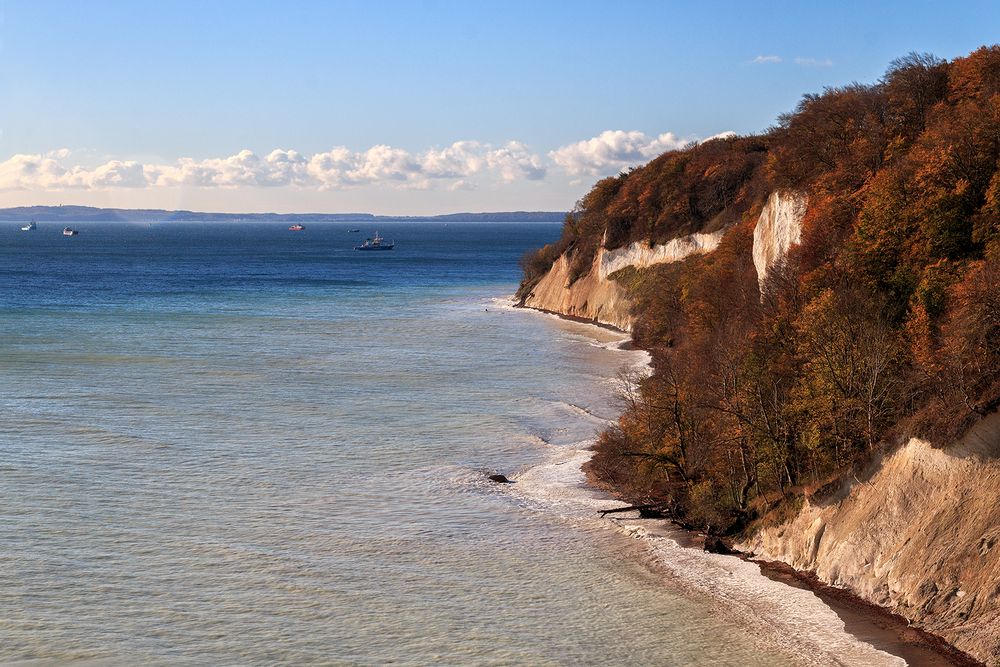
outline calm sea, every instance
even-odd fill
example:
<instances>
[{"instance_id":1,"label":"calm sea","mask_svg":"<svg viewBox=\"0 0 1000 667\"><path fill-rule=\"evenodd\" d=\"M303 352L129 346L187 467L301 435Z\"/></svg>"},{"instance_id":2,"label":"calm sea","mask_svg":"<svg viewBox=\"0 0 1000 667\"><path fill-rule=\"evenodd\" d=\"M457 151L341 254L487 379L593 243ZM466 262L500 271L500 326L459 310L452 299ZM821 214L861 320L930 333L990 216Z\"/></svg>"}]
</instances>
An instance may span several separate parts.
<instances>
[{"instance_id":1,"label":"calm sea","mask_svg":"<svg viewBox=\"0 0 1000 667\"><path fill-rule=\"evenodd\" d=\"M42 223L34 233L4 223L0 241L0 662L124 664L675 665L776 665L831 655L872 657L812 595L765 580L752 565L683 548L640 523L601 521L594 510L608 503L583 486L579 468L593 435L615 414L613 376L643 356L618 350L619 334L507 307L523 252L558 237L558 225L384 224L377 230L398 244L392 253L361 253L351 249L375 228L353 235L346 224L312 224L298 234L279 224L81 224L79 237L62 237L60 224ZM518 481L501 487L484 478L501 471Z\"/></svg>"}]
</instances>

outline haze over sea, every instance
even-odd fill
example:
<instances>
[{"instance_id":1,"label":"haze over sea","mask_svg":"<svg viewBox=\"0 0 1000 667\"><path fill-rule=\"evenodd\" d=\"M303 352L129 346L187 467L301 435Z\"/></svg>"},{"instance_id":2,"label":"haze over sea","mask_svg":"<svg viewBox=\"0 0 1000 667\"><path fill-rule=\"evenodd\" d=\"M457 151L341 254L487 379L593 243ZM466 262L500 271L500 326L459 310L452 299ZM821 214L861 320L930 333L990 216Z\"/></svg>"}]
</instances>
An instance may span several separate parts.
<instances>
[{"instance_id":1,"label":"haze over sea","mask_svg":"<svg viewBox=\"0 0 1000 667\"><path fill-rule=\"evenodd\" d=\"M360 253L351 248L374 229L350 235L348 223L314 224L295 234L278 224L94 224L67 239L53 223L26 234L7 224L0 234L0 661L87 662L130 664L649 664L776 665L787 661L776 645L795 651L828 648L845 660L862 648L810 594L747 575L749 564L674 548L692 576L649 568L650 550L593 512L603 501L581 486L579 467L589 440L615 415L613 377L622 366L643 361L642 353L620 351L621 334L506 307L503 298L516 288L520 255L559 236L555 224L385 224L378 229L398 247L387 253ZM796 620L755 615L756 599L780 617L783 599L800 611ZM519 481L500 487L484 478L500 471ZM744 609L743 615L718 613L721 597ZM811 626L789 638L792 622Z\"/></svg>"}]
</instances>

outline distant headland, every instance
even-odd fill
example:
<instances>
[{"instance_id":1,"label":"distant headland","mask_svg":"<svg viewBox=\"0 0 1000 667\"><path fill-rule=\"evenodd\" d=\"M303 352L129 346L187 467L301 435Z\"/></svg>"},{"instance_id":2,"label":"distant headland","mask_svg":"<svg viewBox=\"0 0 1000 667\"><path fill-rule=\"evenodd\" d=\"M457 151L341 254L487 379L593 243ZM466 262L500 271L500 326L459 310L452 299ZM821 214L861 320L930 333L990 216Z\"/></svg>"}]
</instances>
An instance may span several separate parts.
<instances>
[{"instance_id":1,"label":"distant headland","mask_svg":"<svg viewBox=\"0 0 1000 667\"><path fill-rule=\"evenodd\" d=\"M271 221L290 222L401 221L424 222L472 221L477 222L563 222L567 212L533 211L464 213L456 213L428 216L390 216L361 213L233 213L201 212L185 210L100 208L86 206L66 205L62 206L25 206L0 209L0 221L19 221L31 219L42 222L85 221L102 222L256 222Z\"/></svg>"}]
</instances>

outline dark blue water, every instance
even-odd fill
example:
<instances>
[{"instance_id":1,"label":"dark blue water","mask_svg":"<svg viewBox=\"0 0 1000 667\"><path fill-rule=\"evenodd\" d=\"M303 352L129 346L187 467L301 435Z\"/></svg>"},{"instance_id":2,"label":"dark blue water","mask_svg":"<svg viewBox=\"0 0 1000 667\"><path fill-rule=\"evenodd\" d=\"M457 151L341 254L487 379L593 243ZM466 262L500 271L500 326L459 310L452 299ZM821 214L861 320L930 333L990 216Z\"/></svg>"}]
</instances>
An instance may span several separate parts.
<instances>
[{"instance_id":1,"label":"dark blue water","mask_svg":"<svg viewBox=\"0 0 1000 667\"><path fill-rule=\"evenodd\" d=\"M302 232L291 232L279 224L77 224L82 233L74 238L61 236L61 225L42 223L36 232L19 232L14 224L0 228L0 296L6 309L45 307L85 311L125 309L152 311L193 312L204 308L266 311L293 307L294 302L338 293L350 299L391 298L431 289L450 291L514 284L519 278L518 259L528 250L554 240L560 229L553 224L508 224L504 225L395 223L351 235L348 224L313 224ZM360 252L352 249L375 230L398 243L394 251Z\"/></svg>"}]
</instances>

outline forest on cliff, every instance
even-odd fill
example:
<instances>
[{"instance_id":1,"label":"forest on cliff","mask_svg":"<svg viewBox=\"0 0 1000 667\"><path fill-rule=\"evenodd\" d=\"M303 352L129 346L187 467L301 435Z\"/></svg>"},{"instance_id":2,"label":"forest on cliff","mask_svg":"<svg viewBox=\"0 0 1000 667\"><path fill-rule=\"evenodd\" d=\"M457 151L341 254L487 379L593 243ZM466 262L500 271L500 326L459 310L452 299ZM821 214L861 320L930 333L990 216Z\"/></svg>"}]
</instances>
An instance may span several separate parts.
<instances>
[{"instance_id":1,"label":"forest on cliff","mask_svg":"<svg viewBox=\"0 0 1000 667\"><path fill-rule=\"evenodd\" d=\"M571 282L586 274L599 247L611 249L638 241L655 245L688 233L727 230L717 250L678 262L612 274L628 291L635 310L634 340L653 355L652 375L623 377L624 411L618 423L600 436L590 472L631 500L664 503L678 519L711 532L729 533L789 506L804 494L818 494L908 437L923 437L944 448L1000 403L1000 48L992 45L950 62L915 53L894 61L878 83L849 85L806 96L764 134L716 139L664 154L645 165L598 182L566 218L560 240L523 258L522 300L561 254L569 258ZM793 192L809 198L799 242L759 286L752 255L754 225L770 193Z\"/></svg>"}]
</instances>

